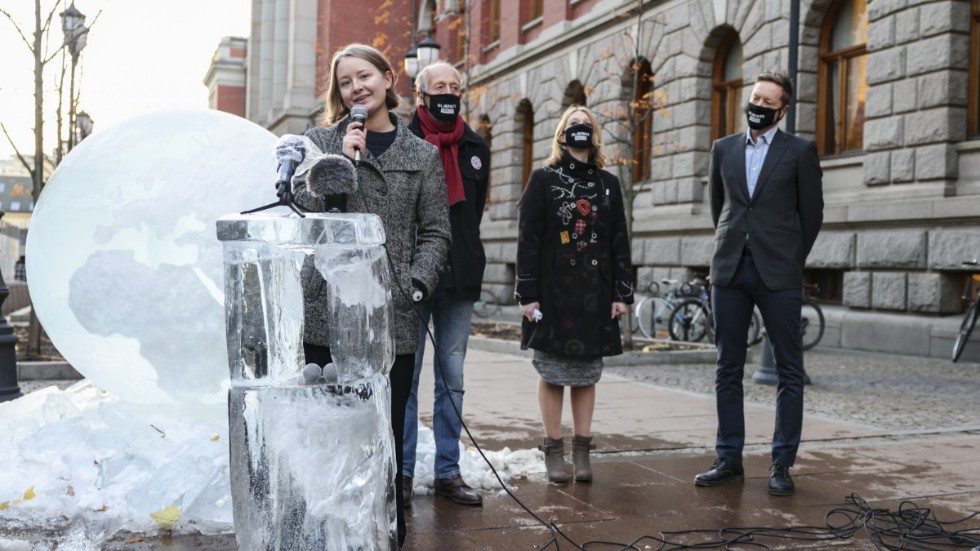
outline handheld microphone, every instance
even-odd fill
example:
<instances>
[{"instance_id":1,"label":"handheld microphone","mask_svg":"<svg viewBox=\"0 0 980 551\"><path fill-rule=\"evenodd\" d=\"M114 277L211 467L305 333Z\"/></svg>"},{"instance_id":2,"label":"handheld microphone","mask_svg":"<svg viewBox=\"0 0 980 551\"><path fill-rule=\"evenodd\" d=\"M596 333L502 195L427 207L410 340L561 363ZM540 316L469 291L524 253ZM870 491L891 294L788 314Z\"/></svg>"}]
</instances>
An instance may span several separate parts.
<instances>
[{"instance_id":1,"label":"handheld microphone","mask_svg":"<svg viewBox=\"0 0 980 551\"><path fill-rule=\"evenodd\" d=\"M368 115L368 109L362 105L358 104L351 107L350 114L351 122L355 122L359 123L363 126L366 122ZM354 167L356 167L360 160L361 153L359 149L355 149Z\"/></svg>"},{"instance_id":2,"label":"handheld microphone","mask_svg":"<svg viewBox=\"0 0 980 551\"><path fill-rule=\"evenodd\" d=\"M312 196L324 198L326 212L347 212L347 202L348 196L355 193L358 187L354 166L346 156L331 154L327 154L322 157L310 168L307 180L307 189Z\"/></svg>"},{"instance_id":3,"label":"handheld microphone","mask_svg":"<svg viewBox=\"0 0 980 551\"><path fill-rule=\"evenodd\" d=\"M298 165L305 158L306 150L306 146L304 140L301 136L288 134L283 136L277 141L276 148L276 155L279 163L277 180L276 182L277 194L280 198L287 192L291 192L291 181Z\"/></svg>"}]
</instances>

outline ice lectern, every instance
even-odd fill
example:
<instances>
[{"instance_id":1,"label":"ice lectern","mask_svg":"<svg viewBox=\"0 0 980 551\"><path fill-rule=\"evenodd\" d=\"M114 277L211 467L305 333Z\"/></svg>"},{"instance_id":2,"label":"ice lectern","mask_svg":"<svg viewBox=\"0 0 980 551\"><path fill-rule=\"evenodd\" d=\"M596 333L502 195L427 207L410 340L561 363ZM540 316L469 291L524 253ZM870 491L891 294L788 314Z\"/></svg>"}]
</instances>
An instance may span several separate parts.
<instances>
[{"instance_id":1,"label":"ice lectern","mask_svg":"<svg viewBox=\"0 0 980 551\"><path fill-rule=\"evenodd\" d=\"M235 532L240 549L247 551L396 550L394 482L395 465L390 419L390 391L387 376L394 358L393 321L384 231L380 218L370 214L281 214L267 213L226 215L217 220L217 236L223 245L227 346L231 377L229 393L230 473ZM328 341L333 363L323 366L305 363L303 349L305 323L310 323Z\"/></svg>"}]
</instances>

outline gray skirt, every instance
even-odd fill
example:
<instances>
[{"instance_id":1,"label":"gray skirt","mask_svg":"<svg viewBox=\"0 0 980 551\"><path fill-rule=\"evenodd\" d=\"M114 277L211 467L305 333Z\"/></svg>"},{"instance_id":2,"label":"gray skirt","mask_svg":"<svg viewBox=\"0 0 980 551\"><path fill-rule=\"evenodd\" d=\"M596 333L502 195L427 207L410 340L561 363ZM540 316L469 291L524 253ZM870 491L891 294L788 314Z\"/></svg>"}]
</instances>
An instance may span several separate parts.
<instances>
[{"instance_id":1,"label":"gray skirt","mask_svg":"<svg viewBox=\"0 0 980 551\"><path fill-rule=\"evenodd\" d=\"M539 375L547 382L554 385L577 387L593 385L598 382L602 374L603 362L601 356L572 356L555 354L534 350L532 359L532 363Z\"/></svg>"}]
</instances>

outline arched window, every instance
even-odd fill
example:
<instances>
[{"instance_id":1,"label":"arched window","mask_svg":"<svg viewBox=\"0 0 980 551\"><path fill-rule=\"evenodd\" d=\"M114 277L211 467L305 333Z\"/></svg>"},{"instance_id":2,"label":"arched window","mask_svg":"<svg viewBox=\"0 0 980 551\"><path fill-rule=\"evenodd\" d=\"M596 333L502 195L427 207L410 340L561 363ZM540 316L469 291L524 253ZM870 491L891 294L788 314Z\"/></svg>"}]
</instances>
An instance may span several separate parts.
<instances>
[{"instance_id":1,"label":"arched window","mask_svg":"<svg viewBox=\"0 0 980 551\"><path fill-rule=\"evenodd\" d=\"M586 96L585 89L581 82L577 80L573 80L566 87L562 102L562 112L570 106L573 105L586 105Z\"/></svg>"},{"instance_id":2,"label":"arched window","mask_svg":"<svg viewBox=\"0 0 980 551\"><path fill-rule=\"evenodd\" d=\"M533 166L534 126L534 114L531 102L525 99L519 103L515 119L522 132L522 158L521 189L525 189Z\"/></svg>"},{"instance_id":3,"label":"arched window","mask_svg":"<svg viewBox=\"0 0 980 551\"><path fill-rule=\"evenodd\" d=\"M627 72L629 80L629 86L632 90L634 124L633 129L633 182L640 182L649 177L650 169L653 111L655 107L654 102L654 76L649 61L640 58ZM634 82L634 73L636 78Z\"/></svg>"},{"instance_id":4,"label":"arched window","mask_svg":"<svg viewBox=\"0 0 980 551\"><path fill-rule=\"evenodd\" d=\"M717 52L713 70L712 125L711 139L713 140L745 130L745 119L743 115L742 96L743 81L742 74L742 65L743 59L741 46L737 33L730 31L723 39Z\"/></svg>"},{"instance_id":5,"label":"arched window","mask_svg":"<svg viewBox=\"0 0 980 551\"><path fill-rule=\"evenodd\" d=\"M969 89L968 112L968 135L972 137L980 137L980 0L973 0L970 33L970 62L968 75Z\"/></svg>"},{"instance_id":6,"label":"arched window","mask_svg":"<svg viewBox=\"0 0 980 551\"><path fill-rule=\"evenodd\" d=\"M866 0L839 0L832 6L825 21L821 39L820 52L818 115L817 136L821 154L834 155L863 149L863 132L866 92L866 70L867 52L866 48L868 25Z\"/></svg>"}]
</instances>

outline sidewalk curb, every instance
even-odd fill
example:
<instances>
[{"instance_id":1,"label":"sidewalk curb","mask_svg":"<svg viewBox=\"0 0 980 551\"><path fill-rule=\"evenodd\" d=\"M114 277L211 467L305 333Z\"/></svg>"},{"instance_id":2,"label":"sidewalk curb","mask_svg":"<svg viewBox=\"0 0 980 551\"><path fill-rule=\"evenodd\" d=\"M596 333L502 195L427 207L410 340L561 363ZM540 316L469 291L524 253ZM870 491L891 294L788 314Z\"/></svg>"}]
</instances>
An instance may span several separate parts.
<instances>
[{"instance_id":1,"label":"sidewalk curb","mask_svg":"<svg viewBox=\"0 0 980 551\"><path fill-rule=\"evenodd\" d=\"M705 346L703 350L658 351L654 352L625 352L620 355L603 358L604 366L641 366L663 364L695 364L714 363L716 359L716 352L714 348ZM515 355L530 358L532 354L531 350L521 350L519 342L509 340L472 336L469 339L469 347L482 351ZM752 351L746 363L752 360Z\"/></svg>"},{"instance_id":2,"label":"sidewalk curb","mask_svg":"<svg viewBox=\"0 0 980 551\"><path fill-rule=\"evenodd\" d=\"M17 361L17 378L22 381L33 380L66 380L81 379L84 377L66 361Z\"/></svg>"}]
</instances>

